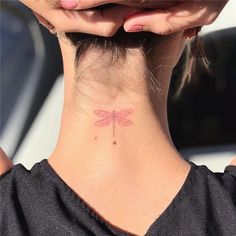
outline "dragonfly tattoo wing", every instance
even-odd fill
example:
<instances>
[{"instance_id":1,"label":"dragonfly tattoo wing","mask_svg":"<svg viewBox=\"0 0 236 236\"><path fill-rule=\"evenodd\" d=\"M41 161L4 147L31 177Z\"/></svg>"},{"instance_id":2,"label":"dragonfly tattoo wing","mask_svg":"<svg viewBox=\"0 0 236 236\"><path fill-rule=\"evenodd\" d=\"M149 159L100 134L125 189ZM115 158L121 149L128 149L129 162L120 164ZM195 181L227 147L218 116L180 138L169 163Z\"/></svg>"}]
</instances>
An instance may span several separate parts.
<instances>
[{"instance_id":1,"label":"dragonfly tattoo wing","mask_svg":"<svg viewBox=\"0 0 236 236\"><path fill-rule=\"evenodd\" d=\"M113 111L111 112L103 110L95 110L94 112L98 117L103 118L95 122L95 126L106 126L112 123L112 127L113 127L112 131L113 133L113 137L117 136L116 135L116 122L121 126L128 126L133 124L133 122L131 120L127 119L127 116L134 112L133 111L132 109L123 109L125 110L117 111L119 112ZM116 141L114 141L113 144L115 143L116 145Z\"/></svg>"},{"instance_id":2,"label":"dragonfly tattoo wing","mask_svg":"<svg viewBox=\"0 0 236 236\"><path fill-rule=\"evenodd\" d=\"M116 112L116 115L120 117L126 117L132 113L133 113L133 110L131 109L125 109L123 110L122 110L118 112Z\"/></svg>"},{"instance_id":3,"label":"dragonfly tattoo wing","mask_svg":"<svg viewBox=\"0 0 236 236\"><path fill-rule=\"evenodd\" d=\"M107 117L112 117L113 114L110 112L102 110L95 110L94 112L97 116L106 118Z\"/></svg>"},{"instance_id":4,"label":"dragonfly tattoo wing","mask_svg":"<svg viewBox=\"0 0 236 236\"><path fill-rule=\"evenodd\" d=\"M133 122L128 119L125 118L120 116L117 116L116 119L118 121L119 125L124 126L128 126L133 124Z\"/></svg>"},{"instance_id":5,"label":"dragonfly tattoo wing","mask_svg":"<svg viewBox=\"0 0 236 236\"><path fill-rule=\"evenodd\" d=\"M103 119L96 122L95 125L98 126L105 126L109 125L112 121L112 117L107 117Z\"/></svg>"}]
</instances>

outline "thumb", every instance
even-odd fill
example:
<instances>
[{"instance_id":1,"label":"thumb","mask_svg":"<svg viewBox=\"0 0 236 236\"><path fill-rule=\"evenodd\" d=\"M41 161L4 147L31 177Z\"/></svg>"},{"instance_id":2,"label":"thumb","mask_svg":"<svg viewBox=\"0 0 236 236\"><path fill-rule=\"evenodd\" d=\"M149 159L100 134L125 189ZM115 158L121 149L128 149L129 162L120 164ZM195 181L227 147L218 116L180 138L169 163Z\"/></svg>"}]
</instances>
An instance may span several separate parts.
<instances>
[{"instance_id":1,"label":"thumb","mask_svg":"<svg viewBox=\"0 0 236 236\"><path fill-rule=\"evenodd\" d=\"M166 35L191 28L194 28L205 24L210 20L208 19L211 15L211 12L209 8L209 4L207 5L203 3L199 5L200 3L192 2L181 2L176 6L164 9L158 9L151 11L146 11L142 13L133 16L127 19L124 25L124 29L128 32L149 31L157 34Z\"/></svg>"},{"instance_id":2,"label":"thumb","mask_svg":"<svg viewBox=\"0 0 236 236\"><path fill-rule=\"evenodd\" d=\"M181 30L185 28L184 21L180 21L178 18L177 21L173 21L172 14L172 12L167 11L169 10L157 9L159 10L150 11L146 11L135 15L127 19L124 25L124 28L126 32L132 32L147 31L162 35L167 35Z\"/></svg>"}]
</instances>

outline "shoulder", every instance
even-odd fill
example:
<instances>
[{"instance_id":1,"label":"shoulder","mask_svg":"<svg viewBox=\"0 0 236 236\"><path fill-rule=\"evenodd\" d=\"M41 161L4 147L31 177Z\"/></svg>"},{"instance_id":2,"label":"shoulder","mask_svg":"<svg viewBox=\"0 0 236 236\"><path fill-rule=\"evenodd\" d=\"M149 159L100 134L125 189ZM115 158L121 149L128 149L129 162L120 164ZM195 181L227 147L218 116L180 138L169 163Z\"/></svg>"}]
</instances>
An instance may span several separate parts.
<instances>
[{"instance_id":1,"label":"shoulder","mask_svg":"<svg viewBox=\"0 0 236 236\"><path fill-rule=\"evenodd\" d=\"M21 163L14 165L8 170L4 173L0 175L0 202L9 202L19 200L19 202L24 201L34 194L38 195L36 194L41 191L49 186L44 182L48 182L48 175L44 173L43 165L43 161L39 162L34 164L31 168L27 168Z\"/></svg>"},{"instance_id":2,"label":"shoulder","mask_svg":"<svg viewBox=\"0 0 236 236\"><path fill-rule=\"evenodd\" d=\"M236 228L234 222L236 222L236 166L229 165L225 168L224 172L212 172L207 166L203 165L196 165L190 177L186 188L185 189L185 198L182 202L181 209L188 216L189 220L193 222L197 221L200 222L198 226L201 230L208 230L214 232L215 229L211 228L213 225L217 225L222 228L223 232L228 230L228 233L222 233L222 235L234 235L229 233L230 232L235 232ZM228 229L225 226L226 222L228 225ZM206 224L206 222L211 222L210 224Z\"/></svg>"},{"instance_id":3,"label":"shoulder","mask_svg":"<svg viewBox=\"0 0 236 236\"><path fill-rule=\"evenodd\" d=\"M12 161L9 158L4 151L0 148L0 176L6 173L7 172L11 169L12 169L13 165Z\"/></svg>"},{"instance_id":4,"label":"shoulder","mask_svg":"<svg viewBox=\"0 0 236 236\"><path fill-rule=\"evenodd\" d=\"M7 219L8 212L12 211L8 209L14 209L14 207L20 209L20 201L23 191L24 187L26 184L26 179L24 176L27 171L27 169L25 169L23 165L19 164L15 165L10 165L10 168L8 168L8 164L6 164L7 169L6 167L3 172L5 173L1 172L0 179L0 226L5 222L3 221ZM7 163L5 159L1 159L1 164L3 163ZM3 170L3 168L0 169Z\"/></svg>"},{"instance_id":5,"label":"shoulder","mask_svg":"<svg viewBox=\"0 0 236 236\"><path fill-rule=\"evenodd\" d=\"M192 183L191 187L194 186L193 190L194 194L194 200L198 199L198 202L202 203L205 202L209 205L214 206L214 209L229 209L233 210L235 215L236 209L236 204L235 200L236 192L236 166L231 164L225 167L224 172L212 172L206 165L196 166L196 170L194 174L192 179ZM221 200L224 199L224 201Z\"/></svg>"},{"instance_id":6,"label":"shoulder","mask_svg":"<svg viewBox=\"0 0 236 236\"><path fill-rule=\"evenodd\" d=\"M4 194L2 196L0 193L0 197L4 196L8 191L12 194L19 193L22 189L30 187L31 184L40 178L39 176L41 168L40 167L40 163L36 163L31 169L27 169L22 163L17 163L19 164L11 165L10 168L5 168L5 172L0 173L0 192Z\"/></svg>"},{"instance_id":7,"label":"shoulder","mask_svg":"<svg viewBox=\"0 0 236 236\"><path fill-rule=\"evenodd\" d=\"M5 171L0 174L0 201L4 202L3 201L5 200L6 196L12 196L18 191L20 186L24 183L27 178L26 176L28 171L22 164L16 164L18 165L13 165L9 168L6 168ZM24 178L24 182L23 180Z\"/></svg>"},{"instance_id":8,"label":"shoulder","mask_svg":"<svg viewBox=\"0 0 236 236\"><path fill-rule=\"evenodd\" d=\"M11 169L8 170L4 173L0 175L0 223L1 219L5 214L5 216L10 212L15 212L23 210L23 205L26 209L30 202L31 198L36 199L40 191L46 186L45 182L47 177L42 176L41 169L41 165L36 163L31 169L27 169L23 164L19 163L20 164L13 165Z\"/></svg>"},{"instance_id":9,"label":"shoulder","mask_svg":"<svg viewBox=\"0 0 236 236\"><path fill-rule=\"evenodd\" d=\"M224 172L214 172L204 165L197 166L198 171L196 174L196 176L199 181L197 181L195 182L203 183L206 185L208 185L207 189L209 190L210 189L216 190L218 187L218 190L225 190L228 188L231 190L235 191L235 195L236 193L236 166L235 164L234 166L232 161L228 166L225 167Z\"/></svg>"},{"instance_id":10,"label":"shoulder","mask_svg":"<svg viewBox=\"0 0 236 236\"><path fill-rule=\"evenodd\" d=\"M193 170L188 182L188 186L187 191L190 195L189 196L189 200L191 201L191 205L198 205L200 209L202 206L207 207L212 207L212 210L218 209L220 211L223 209L234 211L235 217L236 207L235 197L236 195L236 166L232 165L225 166L224 172L214 172L204 165L198 165L194 164Z\"/></svg>"},{"instance_id":11,"label":"shoulder","mask_svg":"<svg viewBox=\"0 0 236 236\"><path fill-rule=\"evenodd\" d=\"M0 176L0 227L2 230L3 226L7 235L21 235L21 230L25 229L27 223L29 227L33 224L32 228L36 226L29 220L33 217L32 216L38 213L41 209L45 209L45 205L48 199L48 196L51 192L48 186L47 181L47 176L43 175L42 165L39 163L35 163L31 169L27 169L23 164L19 163L20 164L13 165L12 168Z\"/></svg>"}]
</instances>

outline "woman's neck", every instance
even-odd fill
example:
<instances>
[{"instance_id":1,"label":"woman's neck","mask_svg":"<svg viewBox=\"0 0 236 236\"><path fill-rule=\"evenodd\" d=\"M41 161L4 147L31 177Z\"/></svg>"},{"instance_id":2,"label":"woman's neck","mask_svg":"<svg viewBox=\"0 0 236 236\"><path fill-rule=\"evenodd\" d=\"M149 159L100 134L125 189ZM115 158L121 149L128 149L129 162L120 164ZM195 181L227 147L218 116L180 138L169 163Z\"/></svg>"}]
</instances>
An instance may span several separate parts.
<instances>
[{"instance_id":1,"label":"woman's neck","mask_svg":"<svg viewBox=\"0 0 236 236\"><path fill-rule=\"evenodd\" d=\"M75 178L85 176L89 173L89 178L104 181L108 179L129 173L134 174L139 173L141 179L141 173L146 174L157 174L164 173L167 168L175 170L182 164L186 164L174 147L169 132L167 116L167 95L164 91L159 97L155 105L156 109L155 111L149 97L145 91L145 79L140 77L144 73L136 73L128 79L123 77L126 85L122 89L118 89L116 83L107 85L96 79L90 80L86 76L76 82L72 72L73 58L70 51L66 50L63 54L64 58L65 84L65 101L60 134L56 148L49 160L64 171ZM104 78L105 74L100 71L96 76ZM133 84L140 85L129 89ZM161 78L168 82L170 78ZM169 76L168 72L165 76ZM131 83L129 87L127 83Z\"/></svg>"}]
</instances>

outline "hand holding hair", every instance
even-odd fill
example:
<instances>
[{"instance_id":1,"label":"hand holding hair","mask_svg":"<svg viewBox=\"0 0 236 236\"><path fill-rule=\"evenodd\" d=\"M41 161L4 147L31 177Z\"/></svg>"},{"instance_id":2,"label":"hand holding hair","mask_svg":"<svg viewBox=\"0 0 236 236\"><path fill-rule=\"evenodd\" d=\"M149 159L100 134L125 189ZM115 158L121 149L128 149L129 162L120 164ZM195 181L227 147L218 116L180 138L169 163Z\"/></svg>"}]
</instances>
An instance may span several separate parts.
<instances>
[{"instance_id":1,"label":"hand holding hair","mask_svg":"<svg viewBox=\"0 0 236 236\"><path fill-rule=\"evenodd\" d=\"M27 6L32 9L39 22L43 25L53 33L59 32L81 32L85 33L98 35L106 37L112 36L124 23L125 17L127 14L131 14L141 10L140 9L119 5L112 8L103 10L103 11L91 9L84 10L78 11L69 11L62 8L59 0L39 0L35 1L29 0L21 0L21 2Z\"/></svg>"},{"instance_id":2,"label":"hand holding hair","mask_svg":"<svg viewBox=\"0 0 236 236\"><path fill-rule=\"evenodd\" d=\"M225 6L228 1L224 0L220 1L216 1L181 1L175 6L169 8L163 9L158 9L139 13L132 16L128 18L124 25L125 30L128 32L149 31L157 34L166 35L180 31L186 30L186 34L192 31L192 29L213 23L216 19Z\"/></svg>"},{"instance_id":3,"label":"hand holding hair","mask_svg":"<svg viewBox=\"0 0 236 236\"><path fill-rule=\"evenodd\" d=\"M89 8L101 5L103 4L114 3L125 5L130 5L138 7L149 8L157 8L154 10L145 10L136 14L130 16L126 21L124 25L124 29L128 32L150 31L151 32L163 35L167 35L173 33L186 30L186 36L193 34L193 29L201 26L208 25L214 22L225 6L229 0L188 1L183 0L175 1L161 1L157 0L153 1L147 0L144 1L140 0L135 1L119 0L61 0L61 6L68 10L83 9Z\"/></svg>"}]
</instances>

